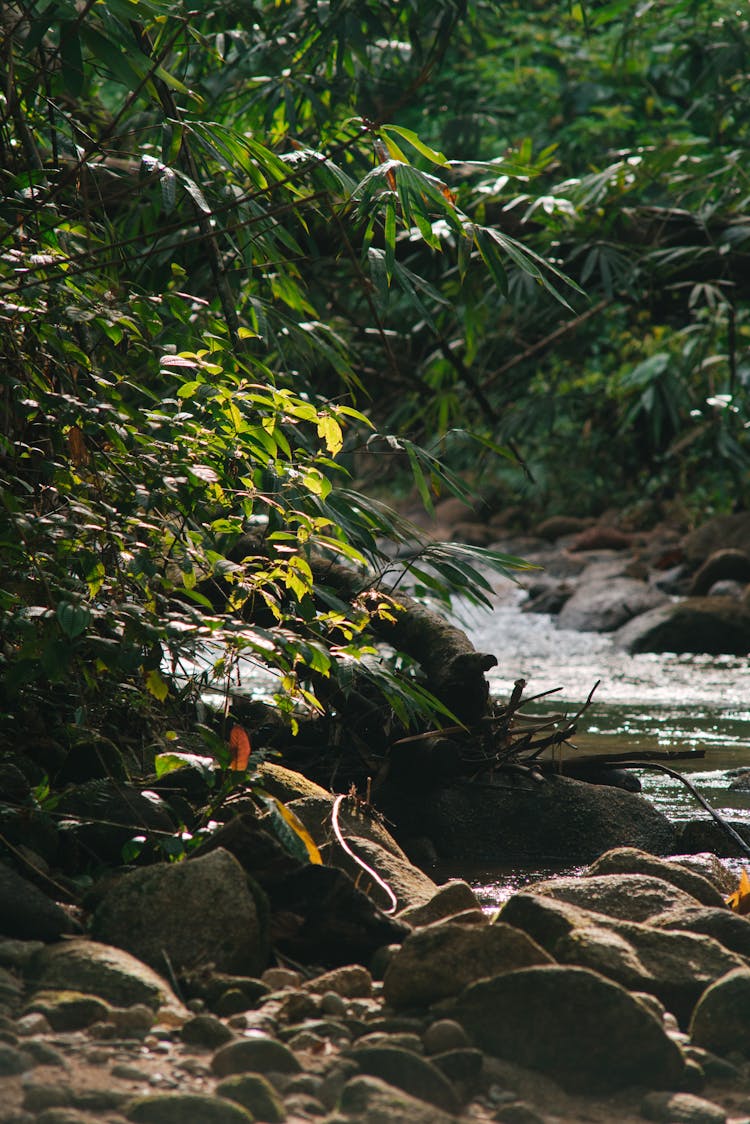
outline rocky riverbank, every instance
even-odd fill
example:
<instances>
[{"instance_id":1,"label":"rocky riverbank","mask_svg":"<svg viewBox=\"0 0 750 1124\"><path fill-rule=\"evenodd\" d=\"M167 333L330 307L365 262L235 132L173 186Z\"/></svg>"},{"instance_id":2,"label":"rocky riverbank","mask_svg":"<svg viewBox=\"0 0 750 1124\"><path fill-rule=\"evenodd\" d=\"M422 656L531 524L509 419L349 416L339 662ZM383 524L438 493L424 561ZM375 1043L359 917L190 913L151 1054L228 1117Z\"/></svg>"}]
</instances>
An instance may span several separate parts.
<instances>
[{"instance_id":1,"label":"rocky riverbank","mask_svg":"<svg viewBox=\"0 0 750 1124\"><path fill-rule=\"evenodd\" d=\"M174 1124L220 1124L244 1121L443 1124L453 1121L505 1121L520 1124L656 1120L702 1124L750 1122L750 921L725 906L731 880L719 860L706 854L667 861L633 848L618 848L597 859L584 876L540 882L511 897L495 917L482 912L469 886L457 880L438 887L410 862L383 826L353 811L343 821L350 843L391 881L398 909L389 917L339 869L309 866L337 884L333 897L313 905L262 891L257 882L259 836L242 813L219 830L217 844L182 863L152 866L122 874L97 888L85 913L56 906L29 883L0 886L0 1055L0 1123L5 1124ZM290 877L277 868L273 876L281 885Z\"/></svg>"}]
</instances>

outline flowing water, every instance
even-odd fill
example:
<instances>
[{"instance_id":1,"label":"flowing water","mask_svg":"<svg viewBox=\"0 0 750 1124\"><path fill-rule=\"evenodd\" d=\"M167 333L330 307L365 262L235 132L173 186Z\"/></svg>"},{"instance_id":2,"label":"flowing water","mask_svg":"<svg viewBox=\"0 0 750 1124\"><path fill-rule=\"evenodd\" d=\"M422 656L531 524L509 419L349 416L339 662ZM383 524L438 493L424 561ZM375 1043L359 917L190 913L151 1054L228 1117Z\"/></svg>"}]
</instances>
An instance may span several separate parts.
<instances>
[{"instance_id":1,"label":"flowing water","mask_svg":"<svg viewBox=\"0 0 750 1124\"><path fill-rule=\"evenodd\" d=\"M498 586L494 611L458 608L457 619L479 650L496 654L500 665L488 673L493 694L506 699L518 677L527 680L526 697L557 688L557 692L539 703L539 709L574 714L599 680L591 705L580 722L574 745L586 754L654 750L702 749L706 757L673 762L672 767L684 773L716 810L733 820L750 820L750 792L730 791L731 771L750 766L750 662L746 657L660 654L628 655L616 649L609 635L558 630L552 617L521 612L523 594L507 584ZM709 816L678 780L646 770L637 772L645 795L673 821ZM486 906L499 902L521 885L553 871L516 868L508 870L465 870L460 873L472 883Z\"/></svg>"}]
</instances>

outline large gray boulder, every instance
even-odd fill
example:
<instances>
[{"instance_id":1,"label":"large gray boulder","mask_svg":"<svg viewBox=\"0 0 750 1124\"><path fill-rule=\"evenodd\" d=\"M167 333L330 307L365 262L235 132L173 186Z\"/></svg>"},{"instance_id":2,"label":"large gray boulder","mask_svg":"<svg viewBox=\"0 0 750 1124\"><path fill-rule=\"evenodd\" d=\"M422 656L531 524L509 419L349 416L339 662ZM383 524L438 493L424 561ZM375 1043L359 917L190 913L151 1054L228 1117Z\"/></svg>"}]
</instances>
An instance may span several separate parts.
<instances>
[{"instance_id":1,"label":"large gray boulder","mask_svg":"<svg viewBox=\"0 0 750 1124\"><path fill-rule=\"evenodd\" d=\"M398 911L414 906L424 906L432 899L438 888L436 883L426 874L411 863L400 849L395 854L371 838L351 836L345 840L355 854L388 884L396 898ZM391 907L391 901L383 889L340 845L335 839L320 849L325 863L345 871L359 887L366 893L383 909Z\"/></svg>"},{"instance_id":2,"label":"large gray boulder","mask_svg":"<svg viewBox=\"0 0 750 1124\"><path fill-rule=\"evenodd\" d=\"M562 607L558 619L558 628L582 631L610 632L619 628L632 618L660 606L668 601L667 595L652 585L640 580L623 576L586 582L584 574L577 589Z\"/></svg>"},{"instance_id":3,"label":"large gray boulder","mask_svg":"<svg viewBox=\"0 0 750 1124\"><path fill-rule=\"evenodd\" d=\"M659 652L725 654L743 655L750 652L750 607L731 597L691 597L653 609L627 622L614 635L615 646L630 653Z\"/></svg>"},{"instance_id":4,"label":"large gray boulder","mask_svg":"<svg viewBox=\"0 0 750 1124\"><path fill-rule=\"evenodd\" d=\"M659 1088L672 1088L680 1082L685 1067L679 1047L668 1037L656 1016L622 987L585 968L553 965L527 968L480 981L469 986L450 1006L450 1016L462 1025L476 1045L487 1052L548 1075L570 1092L605 1093L636 1084Z\"/></svg>"},{"instance_id":5,"label":"large gray boulder","mask_svg":"<svg viewBox=\"0 0 750 1124\"><path fill-rule=\"evenodd\" d=\"M624 921L643 922L674 907L696 904L696 899L684 890L659 878L637 874L600 874L581 878L572 876L556 878L535 883L530 890L536 897L547 897L574 905L582 909Z\"/></svg>"},{"instance_id":6,"label":"large gray boulder","mask_svg":"<svg viewBox=\"0 0 750 1124\"><path fill-rule=\"evenodd\" d=\"M537 964L552 963L552 957L532 939L517 928L501 923L484 926L465 926L458 923L445 922L428 926L411 934L391 960L382 983L387 1003L396 1008L427 1006L436 1001L455 995L471 982L506 971Z\"/></svg>"},{"instance_id":7,"label":"large gray boulder","mask_svg":"<svg viewBox=\"0 0 750 1124\"><path fill-rule=\"evenodd\" d=\"M750 919L726 908L719 909L698 905L673 908L663 914L651 918L650 924L655 927L670 930L679 930L707 936L716 940L727 949L750 959Z\"/></svg>"},{"instance_id":8,"label":"large gray boulder","mask_svg":"<svg viewBox=\"0 0 750 1124\"><path fill-rule=\"evenodd\" d=\"M553 776L540 783L523 777L494 784L454 784L430 792L429 799L414 800L402 795L388 812L398 824L408 824L410 833L431 837L440 856L453 861L505 861L509 858L535 860L549 859L588 862L615 846L634 846L663 856L673 851L678 832L666 817L639 795L606 785L591 785L570 778Z\"/></svg>"},{"instance_id":9,"label":"large gray boulder","mask_svg":"<svg viewBox=\"0 0 750 1124\"><path fill-rule=\"evenodd\" d=\"M176 864L163 864L131 872L118 881L106 895L95 912L92 924L92 935L99 940L125 949L159 971L193 969L203 964L211 964L219 971L259 975L266 966L268 957L268 933L245 872L230 852L218 849L200 857Z\"/></svg>"}]
</instances>

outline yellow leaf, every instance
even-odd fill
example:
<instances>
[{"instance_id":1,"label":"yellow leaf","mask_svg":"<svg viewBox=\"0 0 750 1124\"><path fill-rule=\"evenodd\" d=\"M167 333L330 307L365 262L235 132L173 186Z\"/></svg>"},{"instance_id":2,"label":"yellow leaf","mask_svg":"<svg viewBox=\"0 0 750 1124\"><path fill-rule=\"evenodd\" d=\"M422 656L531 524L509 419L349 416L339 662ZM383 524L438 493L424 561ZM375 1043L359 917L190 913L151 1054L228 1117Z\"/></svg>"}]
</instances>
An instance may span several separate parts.
<instances>
[{"instance_id":1,"label":"yellow leaf","mask_svg":"<svg viewBox=\"0 0 750 1124\"><path fill-rule=\"evenodd\" d=\"M319 851L314 841L305 826L292 810L275 797L270 797L280 815L302 842L307 850L310 862L322 866L322 859Z\"/></svg>"},{"instance_id":2,"label":"yellow leaf","mask_svg":"<svg viewBox=\"0 0 750 1124\"><path fill-rule=\"evenodd\" d=\"M743 868L741 874L739 884L736 892L729 896L726 900L727 905L734 911L744 915L750 913L750 879L745 868Z\"/></svg>"},{"instance_id":3,"label":"yellow leaf","mask_svg":"<svg viewBox=\"0 0 750 1124\"><path fill-rule=\"evenodd\" d=\"M343 446L343 437L341 427L334 417L330 415L324 415L319 418L317 428L318 436L324 440L326 445L327 450L332 456L336 456Z\"/></svg>"},{"instance_id":4,"label":"yellow leaf","mask_svg":"<svg viewBox=\"0 0 750 1124\"><path fill-rule=\"evenodd\" d=\"M147 689L159 702L163 702L166 698L169 692L168 686L164 681L156 668L148 672L145 679Z\"/></svg>"}]
</instances>

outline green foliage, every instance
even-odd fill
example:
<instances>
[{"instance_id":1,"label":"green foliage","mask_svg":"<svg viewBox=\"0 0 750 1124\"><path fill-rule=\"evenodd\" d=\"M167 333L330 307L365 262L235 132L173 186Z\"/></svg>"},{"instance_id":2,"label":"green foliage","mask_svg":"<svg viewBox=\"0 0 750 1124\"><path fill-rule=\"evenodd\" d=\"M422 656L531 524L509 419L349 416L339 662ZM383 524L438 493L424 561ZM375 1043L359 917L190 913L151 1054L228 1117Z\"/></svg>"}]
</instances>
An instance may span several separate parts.
<instances>
[{"instance_id":1,"label":"green foliage","mask_svg":"<svg viewBox=\"0 0 750 1124\"><path fill-rule=\"evenodd\" d=\"M390 341L389 317L405 332L418 320L441 346L441 314L451 300L441 274L478 277L504 294L510 268L559 300L576 289L534 249L484 223L471 198L448 186L453 164L410 128L390 120L430 81L465 13L460 3L258 5L247 12L229 4L187 17L175 0L48 5L33 1L5 6L2 62L5 98L0 108L0 315L3 331L0 539L0 609L3 724L15 732L33 715L53 715L61 728L111 728L123 713L186 712L209 684L227 691L249 665L273 672L272 699L295 727L299 712L323 712L320 685L340 676L345 687L351 663L377 687L405 725L441 708L405 663L384 665L373 657L371 614L398 611L389 596L421 553L418 581L443 598L456 591L486 601L489 587L477 562L508 572L516 560L421 543L417 531L350 487L350 469L358 447L377 455L369 414L391 370L401 394L404 375ZM466 489L435 455L411 440L386 436L383 445L412 471L423 499ZM377 597L341 598L318 575L321 559L353 566ZM410 560L396 565L385 542L412 548Z\"/></svg>"}]
</instances>

